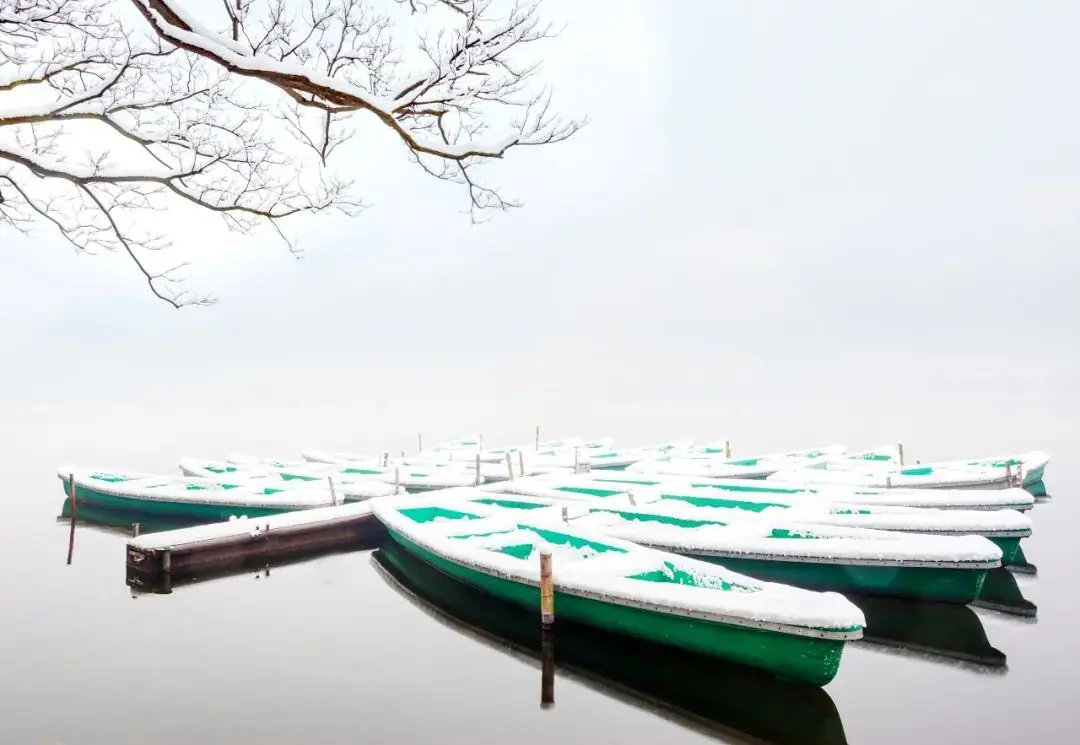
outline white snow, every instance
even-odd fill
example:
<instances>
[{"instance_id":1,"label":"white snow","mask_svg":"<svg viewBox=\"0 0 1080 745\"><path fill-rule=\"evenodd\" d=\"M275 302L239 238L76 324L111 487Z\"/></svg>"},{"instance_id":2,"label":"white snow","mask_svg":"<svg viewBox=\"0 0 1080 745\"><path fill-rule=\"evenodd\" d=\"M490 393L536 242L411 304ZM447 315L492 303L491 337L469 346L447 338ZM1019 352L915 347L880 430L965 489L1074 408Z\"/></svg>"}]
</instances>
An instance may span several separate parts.
<instances>
[{"instance_id":1,"label":"white snow","mask_svg":"<svg viewBox=\"0 0 1080 745\"><path fill-rule=\"evenodd\" d=\"M221 522L155 533L144 534L129 541L128 546L146 550L160 550L230 536L237 536L255 532L272 532L283 528L317 524L322 522L358 518L372 513L369 501L350 504L304 510L263 517L244 517Z\"/></svg>"}]
</instances>

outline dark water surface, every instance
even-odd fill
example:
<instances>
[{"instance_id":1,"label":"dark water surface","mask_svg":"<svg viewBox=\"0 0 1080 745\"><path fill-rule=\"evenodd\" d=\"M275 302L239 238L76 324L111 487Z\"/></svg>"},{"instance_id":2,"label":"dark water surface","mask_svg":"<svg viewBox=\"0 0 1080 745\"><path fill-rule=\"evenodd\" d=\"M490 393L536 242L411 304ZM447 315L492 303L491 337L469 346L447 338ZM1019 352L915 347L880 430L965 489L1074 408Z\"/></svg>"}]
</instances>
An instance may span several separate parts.
<instances>
[{"instance_id":1,"label":"dark water surface","mask_svg":"<svg viewBox=\"0 0 1080 745\"><path fill-rule=\"evenodd\" d=\"M808 690L721 665L695 660L562 625L555 635L554 707L541 707L542 669L538 619L416 573L402 574L410 559L391 549L341 554L176 588L172 595L133 595L124 582L123 533L79 526L72 566L65 566L69 526L58 519L65 501L54 469L72 453L38 451L17 463L2 505L3 524L0 626L5 686L0 702L0 741L15 743L192 743L446 743L663 742L871 743L879 745L920 742L1073 743L1079 722L1077 664L1076 504L1080 473L1064 448L1047 443L1053 456L1047 483L1053 499L1035 506L1035 534L1024 547L1039 574L998 576L1004 593L1018 591L1039 609L1034 621L987 610L865 601L864 610L881 644L849 644L838 677L827 688ZM161 470L176 460L170 453L91 465ZM454 611L456 622L431 610L431 604Z\"/></svg>"}]
</instances>

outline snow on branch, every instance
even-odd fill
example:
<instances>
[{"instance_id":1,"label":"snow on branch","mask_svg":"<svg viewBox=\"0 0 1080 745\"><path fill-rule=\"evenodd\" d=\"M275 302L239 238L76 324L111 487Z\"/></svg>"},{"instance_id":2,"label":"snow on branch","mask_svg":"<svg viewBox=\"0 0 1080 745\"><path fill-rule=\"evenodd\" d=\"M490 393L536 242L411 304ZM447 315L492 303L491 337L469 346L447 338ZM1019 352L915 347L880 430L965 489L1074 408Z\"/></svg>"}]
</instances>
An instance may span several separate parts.
<instances>
[{"instance_id":1,"label":"snow on branch","mask_svg":"<svg viewBox=\"0 0 1080 745\"><path fill-rule=\"evenodd\" d=\"M538 65L518 58L528 44L551 36L534 5L505 5L494 0L271 0L218 0L219 18L195 13L176 0L0 0L0 225L25 231L43 221L81 251L124 251L131 257L156 295L177 307L211 300L185 292L176 267L156 265L169 240L147 229L146 213L179 203L219 215L240 232L268 223L285 239L277 222L289 216L335 209L351 214L361 208L348 183L330 174L331 155L354 134L349 125L366 114L405 145L405 152L429 174L467 187L471 213L516 206L476 178L477 166L502 159L511 148L564 141L582 125L551 114L549 91L533 85Z\"/></svg>"}]
</instances>

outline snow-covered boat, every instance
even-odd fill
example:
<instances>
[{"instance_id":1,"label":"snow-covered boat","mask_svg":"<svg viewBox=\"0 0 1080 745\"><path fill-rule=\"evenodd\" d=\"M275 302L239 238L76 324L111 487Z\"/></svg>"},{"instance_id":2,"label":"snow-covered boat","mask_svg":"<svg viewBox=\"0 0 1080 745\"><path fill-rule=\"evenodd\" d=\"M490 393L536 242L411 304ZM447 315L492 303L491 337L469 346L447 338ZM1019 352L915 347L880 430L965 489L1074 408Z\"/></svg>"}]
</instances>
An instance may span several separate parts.
<instances>
[{"instance_id":1,"label":"snow-covered boat","mask_svg":"<svg viewBox=\"0 0 1080 745\"><path fill-rule=\"evenodd\" d=\"M817 592L756 580L708 563L642 547L581 528L534 523L523 510L505 510L439 496L417 498L392 497L371 501L373 511L401 546L445 574L515 604L540 610L540 551L551 552L555 616L764 669L781 676L825 686L836 674L845 642L862 637L863 614L841 594Z\"/></svg>"},{"instance_id":2,"label":"snow-covered boat","mask_svg":"<svg viewBox=\"0 0 1080 745\"><path fill-rule=\"evenodd\" d=\"M635 503L653 509L694 518L732 522L762 517L810 523L947 536L977 535L990 539L1002 550L1002 564L1011 564L1018 553L1021 540L1032 535L1032 520L1017 510L983 510L916 507L860 503L852 492L837 500L824 494L747 493L738 491L722 492L706 488L672 486L661 483L641 484L568 476L563 479L519 479L484 488L489 491L546 498L605 503L628 500L631 493Z\"/></svg>"},{"instance_id":3,"label":"snow-covered boat","mask_svg":"<svg viewBox=\"0 0 1080 745\"><path fill-rule=\"evenodd\" d=\"M82 502L104 508L162 516L188 518L206 521L217 521L246 516L262 516L334 505L329 488L294 488L242 481L233 482L178 476L150 476L68 466L64 466L57 470L66 494L71 495L70 479L74 478L76 508Z\"/></svg>"},{"instance_id":4,"label":"snow-covered boat","mask_svg":"<svg viewBox=\"0 0 1080 745\"><path fill-rule=\"evenodd\" d=\"M703 517L700 510L653 509L649 506L580 503L513 495L497 495L473 489L471 498L462 493L461 500L522 512L536 525L559 524L718 564L731 570L766 580L822 591L850 592L966 604L977 599L988 570L1001 565L1002 551L986 537L968 535L948 537L800 522L763 516L727 522L715 516Z\"/></svg>"},{"instance_id":5,"label":"snow-covered boat","mask_svg":"<svg viewBox=\"0 0 1080 745\"><path fill-rule=\"evenodd\" d=\"M680 454L659 457L634 463L627 467L628 472L689 477L763 479L781 470L796 467L801 464L827 460L844 453L846 449L841 445L831 445L827 447L793 451L736 459L730 459L713 455L692 454L688 456Z\"/></svg>"},{"instance_id":6,"label":"snow-covered boat","mask_svg":"<svg viewBox=\"0 0 1080 745\"><path fill-rule=\"evenodd\" d=\"M1016 486L1004 469L968 467L953 467L925 464L903 467L896 466L886 467L873 466L859 467L855 464L841 464L834 462L824 462L797 468L779 470L769 475L766 479L777 483L803 485L841 485L865 488L950 489L1004 489Z\"/></svg>"},{"instance_id":7,"label":"snow-covered boat","mask_svg":"<svg viewBox=\"0 0 1080 745\"><path fill-rule=\"evenodd\" d=\"M774 499L823 500L864 505L973 510L1005 510L1029 511L1035 504L1035 497L1021 488L979 490L973 489L955 489L865 488L836 484L825 484L805 486L769 480L686 478L662 475L595 472L587 475L551 474L535 477L548 483L571 487L597 482L597 487L621 490L636 487L661 487L665 490L693 490L740 499L769 502Z\"/></svg>"}]
</instances>

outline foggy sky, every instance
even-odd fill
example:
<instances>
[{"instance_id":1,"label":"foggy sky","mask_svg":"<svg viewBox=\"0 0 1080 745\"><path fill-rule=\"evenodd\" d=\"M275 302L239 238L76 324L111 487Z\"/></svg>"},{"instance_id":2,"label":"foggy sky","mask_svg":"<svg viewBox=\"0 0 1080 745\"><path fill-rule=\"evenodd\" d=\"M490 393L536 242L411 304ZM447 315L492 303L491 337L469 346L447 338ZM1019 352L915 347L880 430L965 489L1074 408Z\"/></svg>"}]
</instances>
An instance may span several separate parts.
<instances>
[{"instance_id":1,"label":"foggy sky","mask_svg":"<svg viewBox=\"0 0 1080 745\"><path fill-rule=\"evenodd\" d=\"M305 258L297 262L265 232L249 238L227 233L212 219L185 223L177 245L197 258L189 284L220 296L218 306L175 311L151 296L123 256L79 257L43 229L34 241L1 231L0 401L12 423L8 438L41 437L75 456L124 461L99 432L128 432L124 445L177 456L205 442L207 456L250 445L288 454L308 444L357 449L414 440L421 429L442 440L478 430L526 441L537 423L559 434L614 435L624 441L732 437L763 447L815 446L836 440L867 447L907 436L932 448L1040 447L1076 414L1080 213L1080 106L1075 83L1080 53L1073 42L1080 6L1067 2L822 3L748 2L611 3L547 0L545 13L567 29L544 49L545 68L560 110L592 121L567 143L517 153L487 171L526 207L470 226L463 191L423 176L392 138L376 133L355 156L357 182L372 207L357 218L322 218L305 224ZM994 429L1005 409L1013 419L1009 430Z\"/></svg>"}]
</instances>

